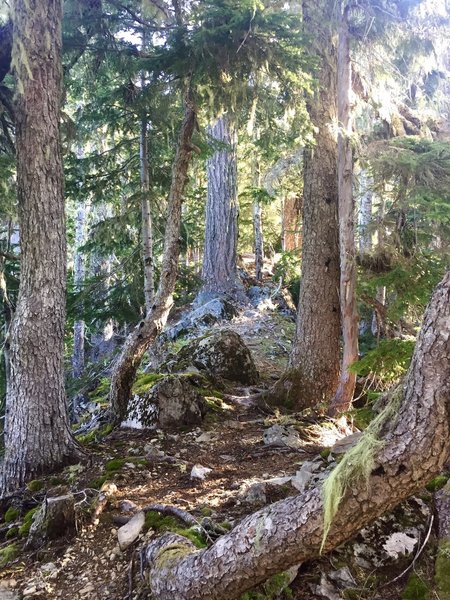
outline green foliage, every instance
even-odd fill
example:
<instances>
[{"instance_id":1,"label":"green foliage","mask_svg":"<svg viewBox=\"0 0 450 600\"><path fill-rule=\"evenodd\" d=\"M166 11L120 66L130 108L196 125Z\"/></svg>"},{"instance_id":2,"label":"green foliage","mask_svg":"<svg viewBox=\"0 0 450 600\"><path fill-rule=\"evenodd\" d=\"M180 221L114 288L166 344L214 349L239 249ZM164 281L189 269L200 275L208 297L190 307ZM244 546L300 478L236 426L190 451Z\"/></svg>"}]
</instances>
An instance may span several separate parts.
<instances>
[{"instance_id":1,"label":"green foliage","mask_svg":"<svg viewBox=\"0 0 450 600\"><path fill-rule=\"evenodd\" d=\"M26 487L31 491L34 492L39 491L43 488L45 484L43 480L33 480L29 482L28 483Z\"/></svg>"},{"instance_id":2,"label":"green foliage","mask_svg":"<svg viewBox=\"0 0 450 600\"><path fill-rule=\"evenodd\" d=\"M38 509L38 507L36 507L31 509L25 514L22 525L20 526L18 531L19 535L23 538L28 536L33 520L33 518Z\"/></svg>"},{"instance_id":3,"label":"green foliage","mask_svg":"<svg viewBox=\"0 0 450 600\"><path fill-rule=\"evenodd\" d=\"M439 544L438 549L435 567L435 580L440 600L450 600L450 541L446 540L442 540Z\"/></svg>"},{"instance_id":4,"label":"green foliage","mask_svg":"<svg viewBox=\"0 0 450 600\"><path fill-rule=\"evenodd\" d=\"M381 340L377 347L367 352L362 358L351 365L350 371L360 376L366 377L372 375L376 376L378 380L388 387L393 383L399 380L406 372L412 357L415 345L415 341L411 340L405 340L398 338Z\"/></svg>"}]
</instances>

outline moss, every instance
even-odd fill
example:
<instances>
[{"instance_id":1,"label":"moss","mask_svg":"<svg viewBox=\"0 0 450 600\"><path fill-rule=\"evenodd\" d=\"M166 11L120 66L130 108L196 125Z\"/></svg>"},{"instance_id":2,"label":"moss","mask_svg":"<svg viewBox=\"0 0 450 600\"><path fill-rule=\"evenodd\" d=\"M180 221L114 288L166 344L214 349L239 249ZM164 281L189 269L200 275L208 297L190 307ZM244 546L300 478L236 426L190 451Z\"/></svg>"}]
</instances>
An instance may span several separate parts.
<instances>
[{"instance_id":1,"label":"moss","mask_svg":"<svg viewBox=\"0 0 450 600\"><path fill-rule=\"evenodd\" d=\"M113 430L113 424L108 424L103 427L99 429L95 429L87 433L76 436L78 441L82 444L88 444L101 441L104 438Z\"/></svg>"},{"instance_id":2,"label":"moss","mask_svg":"<svg viewBox=\"0 0 450 600\"><path fill-rule=\"evenodd\" d=\"M92 480L89 484L89 487L93 489L100 489L103 485L105 482L109 480L109 475L104 475Z\"/></svg>"},{"instance_id":3,"label":"moss","mask_svg":"<svg viewBox=\"0 0 450 600\"><path fill-rule=\"evenodd\" d=\"M169 562L176 561L182 558L187 555L192 553L192 549L186 544L180 542L171 544L165 547L155 559L155 567L158 569L163 569Z\"/></svg>"},{"instance_id":4,"label":"moss","mask_svg":"<svg viewBox=\"0 0 450 600\"><path fill-rule=\"evenodd\" d=\"M365 430L369 425L376 417L376 413L372 409L371 407L365 406L366 407L357 408L353 410L348 413L353 420L354 424L357 428L361 430Z\"/></svg>"},{"instance_id":5,"label":"moss","mask_svg":"<svg viewBox=\"0 0 450 600\"><path fill-rule=\"evenodd\" d=\"M137 377L133 385L132 390L132 395L139 395L139 396L144 394L153 387L155 383L164 377L160 374L152 373L148 373L146 374L142 374Z\"/></svg>"},{"instance_id":6,"label":"moss","mask_svg":"<svg viewBox=\"0 0 450 600\"><path fill-rule=\"evenodd\" d=\"M19 529L15 527L13 527L7 531L6 535L6 539L9 540L9 539L17 537L19 533Z\"/></svg>"},{"instance_id":7,"label":"moss","mask_svg":"<svg viewBox=\"0 0 450 600\"><path fill-rule=\"evenodd\" d=\"M110 382L108 378L102 378L97 386L93 391L88 394L91 401L101 404L107 404L110 385Z\"/></svg>"},{"instance_id":8,"label":"moss","mask_svg":"<svg viewBox=\"0 0 450 600\"><path fill-rule=\"evenodd\" d=\"M331 448L325 448L320 452L320 456L325 460L330 456L331 452Z\"/></svg>"},{"instance_id":9,"label":"moss","mask_svg":"<svg viewBox=\"0 0 450 600\"><path fill-rule=\"evenodd\" d=\"M7 509L7 510L4 516L4 519L5 523L10 523L14 521L18 518L20 513L19 510L11 506Z\"/></svg>"},{"instance_id":10,"label":"moss","mask_svg":"<svg viewBox=\"0 0 450 600\"><path fill-rule=\"evenodd\" d=\"M0 568L4 567L10 562L14 560L18 554L18 549L17 545L13 543L0 550Z\"/></svg>"},{"instance_id":11,"label":"moss","mask_svg":"<svg viewBox=\"0 0 450 600\"><path fill-rule=\"evenodd\" d=\"M390 402L382 412L373 420L365 431L358 444L346 452L342 459L326 479L322 488L324 511L324 525L321 552L323 549L333 520L338 511L339 505L347 490L356 480L368 480L375 466L375 457L384 445L384 440L380 437L383 427L394 419L398 411L403 395L400 385L395 391Z\"/></svg>"},{"instance_id":12,"label":"moss","mask_svg":"<svg viewBox=\"0 0 450 600\"><path fill-rule=\"evenodd\" d=\"M450 540L446 540L439 543L435 566L435 579L437 590L440 600L450 600Z\"/></svg>"},{"instance_id":13,"label":"moss","mask_svg":"<svg viewBox=\"0 0 450 600\"><path fill-rule=\"evenodd\" d=\"M443 475L439 475L434 478L426 485L426 489L430 492L435 492L443 488L446 484L449 479L449 476Z\"/></svg>"},{"instance_id":14,"label":"moss","mask_svg":"<svg viewBox=\"0 0 450 600\"><path fill-rule=\"evenodd\" d=\"M421 579L417 573L412 573L409 578L405 588L402 593L401 600L429 600L431 596L431 592L427 584Z\"/></svg>"},{"instance_id":15,"label":"moss","mask_svg":"<svg viewBox=\"0 0 450 600\"><path fill-rule=\"evenodd\" d=\"M271 577L261 586L260 591L253 591L247 592L240 596L240 600L273 600L281 598L288 600L293 598L292 590L288 587L289 574L285 572L282 572Z\"/></svg>"},{"instance_id":16,"label":"moss","mask_svg":"<svg viewBox=\"0 0 450 600\"><path fill-rule=\"evenodd\" d=\"M65 485L65 481L63 478L55 476L54 476L50 478L50 484L53 486Z\"/></svg>"},{"instance_id":17,"label":"moss","mask_svg":"<svg viewBox=\"0 0 450 600\"><path fill-rule=\"evenodd\" d=\"M19 528L18 532L21 538L22 537L27 537L33 520L34 515L37 511L39 507L36 507L31 509L25 514L22 525Z\"/></svg>"},{"instance_id":18,"label":"moss","mask_svg":"<svg viewBox=\"0 0 450 600\"><path fill-rule=\"evenodd\" d=\"M27 489L33 492L40 491L44 486L44 482L41 480L32 480L26 485Z\"/></svg>"},{"instance_id":19,"label":"moss","mask_svg":"<svg viewBox=\"0 0 450 600\"><path fill-rule=\"evenodd\" d=\"M233 526L232 525L230 522L226 521L219 523L219 525L220 527L229 531L231 530Z\"/></svg>"},{"instance_id":20,"label":"moss","mask_svg":"<svg viewBox=\"0 0 450 600\"><path fill-rule=\"evenodd\" d=\"M195 527L188 528L180 527L180 523L175 517L163 515L155 511L150 511L146 513L145 518L144 530L148 530L151 529L162 532L171 532L176 533L188 539L199 549L204 548L207 546L205 537L202 532Z\"/></svg>"},{"instance_id":21,"label":"moss","mask_svg":"<svg viewBox=\"0 0 450 600\"><path fill-rule=\"evenodd\" d=\"M118 471L122 469L127 461L125 460L127 459L112 459L106 463L104 468L107 473L113 473Z\"/></svg>"}]
</instances>

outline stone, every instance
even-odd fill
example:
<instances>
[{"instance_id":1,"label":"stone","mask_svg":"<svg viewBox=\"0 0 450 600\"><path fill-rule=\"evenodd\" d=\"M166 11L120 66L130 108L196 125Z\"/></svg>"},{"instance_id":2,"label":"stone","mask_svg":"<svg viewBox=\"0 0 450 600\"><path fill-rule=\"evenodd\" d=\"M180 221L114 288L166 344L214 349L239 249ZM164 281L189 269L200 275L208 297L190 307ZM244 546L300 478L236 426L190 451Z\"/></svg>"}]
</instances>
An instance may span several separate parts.
<instances>
[{"instance_id":1,"label":"stone","mask_svg":"<svg viewBox=\"0 0 450 600\"><path fill-rule=\"evenodd\" d=\"M304 490L313 477L314 466L311 462L306 462L302 464L301 468L291 479L291 485L300 492Z\"/></svg>"},{"instance_id":2,"label":"stone","mask_svg":"<svg viewBox=\"0 0 450 600\"><path fill-rule=\"evenodd\" d=\"M331 452L335 455L339 455L343 454L353 447L358 443L360 439L363 434L362 432L356 432L343 438L339 440L335 443L331 449Z\"/></svg>"},{"instance_id":3,"label":"stone","mask_svg":"<svg viewBox=\"0 0 450 600\"><path fill-rule=\"evenodd\" d=\"M75 510L74 506L75 502L72 494L68 494L61 496L47 498L38 510L34 515L26 544L26 549L40 547L43 541L49 539L55 539L69 533L71 534L75 532Z\"/></svg>"},{"instance_id":4,"label":"stone","mask_svg":"<svg viewBox=\"0 0 450 600\"><path fill-rule=\"evenodd\" d=\"M194 340L182 348L176 356L172 371L179 371L188 370L193 367L213 378L224 379L248 385L255 384L258 380L258 373L252 355L239 334L230 330L222 330Z\"/></svg>"},{"instance_id":5,"label":"stone","mask_svg":"<svg viewBox=\"0 0 450 600\"><path fill-rule=\"evenodd\" d=\"M119 546L120 550L124 550L130 546L138 538L142 531L144 527L145 521L145 514L143 511L139 511L130 521L118 529L117 533Z\"/></svg>"},{"instance_id":6,"label":"stone","mask_svg":"<svg viewBox=\"0 0 450 600\"><path fill-rule=\"evenodd\" d=\"M265 483L255 483L250 485L242 495L242 502L250 505L256 507L260 507L264 506L267 502L267 497L266 495L267 487Z\"/></svg>"},{"instance_id":7,"label":"stone","mask_svg":"<svg viewBox=\"0 0 450 600\"><path fill-rule=\"evenodd\" d=\"M172 327L163 334L165 338L172 341L183 335L190 333L194 330L210 326L222 320L229 320L238 314L238 310L231 302L224 298L220 297L214 297L188 313Z\"/></svg>"},{"instance_id":8,"label":"stone","mask_svg":"<svg viewBox=\"0 0 450 600\"><path fill-rule=\"evenodd\" d=\"M192 468L190 475L190 479L195 479L204 480L208 474L213 470L211 469L203 466L199 464L195 464Z\"/></svg>"},{"instance_id":9,"label":"stone","mask_svg":"<svg viewBox=\"0 0 450 600\"><path fill-rule=\"evenodd\" d=\"M153 429L157 428L168 429L191 427L201 424L206 413L206 402L189 376L182 376L170 375L160 380L142 396L134 395L130 401L126 418L120 426L141 429Z\"/></svg>"},{"instance_id":10,"label":"stone","mask_svg":"<svg viewBox=\"0 0 450 600\"><path fill-rule=\"evenodd\" d=\"M304 445L297 431L292 426L280 425L276 424L265 430L263 434L263 441L265 445L274 446L286 446L295 449L301 448Z\"/></svg>"}]
</instances>

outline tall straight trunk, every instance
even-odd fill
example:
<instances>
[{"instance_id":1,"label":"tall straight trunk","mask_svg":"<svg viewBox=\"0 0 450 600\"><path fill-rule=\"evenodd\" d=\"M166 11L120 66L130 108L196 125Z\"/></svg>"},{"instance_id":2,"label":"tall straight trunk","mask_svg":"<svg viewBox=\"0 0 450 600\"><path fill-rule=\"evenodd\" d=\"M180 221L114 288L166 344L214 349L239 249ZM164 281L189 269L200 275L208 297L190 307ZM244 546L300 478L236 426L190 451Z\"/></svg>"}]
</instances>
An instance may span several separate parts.
<instances>
[{"instance_id":1,"label":"tall straight trunk","mask_svg":"<svg viewBox=\"0 0 450 600\"><path fill-rule=\"evenodd\" d=\"M335 414L349 409L352 403L357 374L350 372L349 367L358 359L358 318L356 296L356 258L354 210L352 152L351 143L352 126L351 109L351 73L350 46L348 22L348 5L342 11L339 27L337 91L339 132L338 139L338 178L339 212L340 268L340 299L343 340L343 357L339 385L330 407L330 413Z\"/></svg>"},{"instance_id":2,"label":"tall straight trunk","mask_svg":"<svg viewBox=\"0 0 450 600\"><path fill-rule=\"evenodd\" d=\"M262 282L262 273L264 261L264 242L262 220L262 204L258 197L254 196L252 209L253 215L254 251L255 257L255 277L257 281ZM251 106L250 117L247 126L247 134L252 138L253 144L253 157L251 163L252 179L251 183L254 190L258 190L261 186L261 171L258 157L256 144L260 137L260 132L259 128L255 126L257 115L258 96L255 90L255 96Z\"/></svg>"},{"instance_id":3,"label":"tall straight trunk","mask_svg":"<svg viewBox=\"0 0 450 600\"><path fill-rule=\"evenodd\" d=\"M135 328L128 337L114 367L111 379L110 396L110 403L113 420L117 423L123 420L126 415L129 400L134 379L143 355L151 343L164 327L173 303L173 296L178 270L180 229L183 195L193 148L191 142L196 120L195 108L189 91L185 93L184 108L185 112L177 147L172 173L172 179L168 202L164 248L159 285L150 311L146 316Z\"/></svg>"},{"instance_id":4,"label":"tall straight trunk","mask_svg":"<svg viewBox=\"0 0 450 600\"><path fill-rule=\"evenodd\" d=\"M74 261L74 284L75 290L79 292L83 286L85 278L85 260L83 255L78 249L86 242L86 221L89 208L85 202L78 207L76 218L75 233L75 243L76 247ZM80 378L83 374L85 363L85 323L83 319L77 319L74 323L73 333L74 337L72 359L72 372L74 378Z\"/></svg>"},{"instance_id":5,"label":"tall straight trunk","mask_svg":"<svg viewBox=\"0 0 450 600\"><path fill-rule=\"evenodd\" d=\"M372 250L372 232L371 228L373 204L372 178L368 174L366 168L361 168L359 175L359 205L358 218L359 240L359 251L361 255Z\"/></svg>"},{"instance_id":6,"label":"tall straight trunk","mask_svg":"<svg viewBox=\"0 0 450 600\"><path fill-rule=\"evenodd\" d=\"M264 256L264 243L262 223L262 205L260 200L255 199L253 203L253 223L254 237L255 259L255 276L257 281L262 282L262 275Z\"/></svg>"},{"instance_id":7,"label":"tall straight trunk","mask_svg":"<svg viewBox=\"0 0 450 600\"><path fill-rule=\"evenodd\" d=\"M335 468L322 488L321 484L300 494L272 504L245 518L228 534L219 538L210 548L200 551L187 539L170 532L150 543L144 550L151 596L155 600L233 600L274 574L318 556L322 550L328 552L355 536L362 528L422 488L435 475L439 473L450 456L450 270L435 292L427 310L404 388L398 391L398 397L379 419L378 423L366 432L355 449ZM342 493L342 497L330 523L325 522L325 502L330 496L329 486L334 481L334 494ZM367 452L367 444L373 449L370 456Z\"/></svg>"},{"instance_id":8,"label":"tall straight trunk","mask_svg":"<svg viewBox=\"0 0 450 600\"><path fill-rule=\"evenodd\" d=\"M10 345L10 376L6 397L5 454L1 479L2 494L23 484L26 480L70 461L74 456L76 448L69 428L64 383L64 338L66 270L66 242L62 160L59 127L62 84L61 51L61 0L14 0L12 4L14 65L17 88L15 113L16 118L17 174L21 252L21 271L18 301L11 328Z\"/></svg>"},{"instance_id":9,"label":"tall straight trunk","mask_svg":"<svg viewBox=\"0 0 450 600\"><path fill-rule=\"evenodd\" d=\"M307 107L315 130L315 144L304 152L304 192L302 242L302 269L296 334L287 369L268 395L268 401L280 402L297 409L327 404L335 394L339 379L340 358L339 353L340 332L339 287L338 199L337 180L337 142L334 132L336 120L336 58L335 37L329 26L329 1L303 0L305 28L316 35L311 45L315 56L320 59L320 68L318 72L319 88Z\"/></svg>"},{"instance_id":10,"label":"tall straight trunk","mask_svg":"<svg viewBox=\"0 0 450 600\"><path fill-rule=\"evenodd\" d=\"M207 192L205 238L202 274L202 288L195 303L201 304L216 295L226 294L239 300L244 297L243 288L237 273L237 222L238 214L237 191L237 135L234 115L224 114L218 119L214 125L209 127L209 136L223 146L215 151L207 163Z\"/></svg>"},{"instance_id":11,"label":"tall straight trunk","mask_svg":"<svg viewBox=\"0 0 450 600\"><path fill-rule=\"evenodd\" d=\"M289 193L285 195L282 208L282 247L283 251L291 252L297 250L301 247L301 241L300 222L302 211L303 197L297 194Z\"/></svg>"}]
</instances>

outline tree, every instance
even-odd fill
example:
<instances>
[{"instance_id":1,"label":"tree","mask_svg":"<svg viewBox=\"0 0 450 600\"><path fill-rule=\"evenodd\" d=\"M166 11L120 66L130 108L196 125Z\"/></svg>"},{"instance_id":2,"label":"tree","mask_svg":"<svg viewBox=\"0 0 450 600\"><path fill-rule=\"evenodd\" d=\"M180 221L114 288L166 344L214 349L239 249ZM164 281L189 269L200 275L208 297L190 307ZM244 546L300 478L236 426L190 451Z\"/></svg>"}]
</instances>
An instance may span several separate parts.
<instances>
[{"instance_id":1,"label":"tree","mask_svg":"<svg viewBox=\"0 0 450 600\"><path fill-rule=\"evenodd\" d=\"M404 385L394 393L390 403L366 431L357 446L350 450L324 483L323 489L317 487L271 505L245 518L237 527L206 550L199 551L185 538L169 532L151 543L145 548L152 599L167 600L175 597L180 600L233 600L270 576L291 566L318 556L322 550L329 551L348 540L369 523L417 491L442 469L450 454L450 270L435 291L426 312L412 362Z\"/></svg>"},{"instance_id":2,"label":"tree","mask_svg":"<svg viewBox=\"0 0 450 600\"><path fill-rule=\"evenodd\" d=\"M5 454L1 479L2 494L21 485L30 477L52 469L72 460L77 451L68 423L64 379L64 352L66 243L62 161L59 128L62 77L61 58L61 2L57 0L15 0L13 4L13 62L16 80L16 107L17 183L20 218L21 274L18 301L10 333L10 377L8 382L5 433Z\"/></svg>"},{"instance_id":3,"label":"tree","mask_svg":"<svg viewBox=\"0 0 450 600\"><path fill-rule=\"evenodd\" d=\"M180 247L179 242L183 194L187 179L189 165L193 149L191 141L196 122L196 111L189 88L186 92L184 102L184 116L179 137L176 154L173 166L172 181L169 194L163 256L159 284L151 309L128 337L113 369L111 378L110 399L113 420L118 423L125 417L133 383L144 353L157 335L164 327L173 304L173 294L177 276Z\"/></svg>"},{"instance_id":4,"label":"tree","mask_svg":"<svg viewBox=\"0 0 450 600\"><path fill-rule=\"evenodd\" d=\"M237 192L237 140L235 116L225 112L207 132L215 145L220 145L208 161L207 166L207 178L208 186L207 191L205 239L202 275L203 286L196 301L199 305L217 294L225 294L235 299L242 300L244 295L242 286L237 273L237 219L238 215Z\"/></svg>"},{"instance_id":5,"label":"tree","mask_svg":"<svg viewBox=\"0 0 450 600\"><path fill-rule=\"evenodd\" d=\"M330 406L330 411L334 414L348 410L352 403L356 380L356 373L349 370L358 357L358 318L356 302L356 257L354 211L353 182L353 164L351 143L352 127L350 39L349 34L349 5L341 9L339 24L337 90L338 120L339 127L338 142L338 160L337 164L338 178L339 211L340 280L340 299L343 341L343 356L339 384Z\"/></svg>"},{"instance_id":6,"label":"tree","mask_svg":"<svg viewBox=\"0 0 450 600\"><path fill-rule=\"evenodd\" d=\"M336 38L329 20L328 2L304 0L304 27L315 33L312 42L313 50L319 60L318 84L314 97L308 101L308 111L315 130L314 144L304 151L304 191L302 243L302 269L296 335L289 360L288 368L274 388L270 391L269 400L279 401L298 408L328 403L337 389L340 361L339 352L340 322L338 289L339 285L338 207L337 172L337 145L334 127L336 120Z\"/></svg>"}]
</instances>

